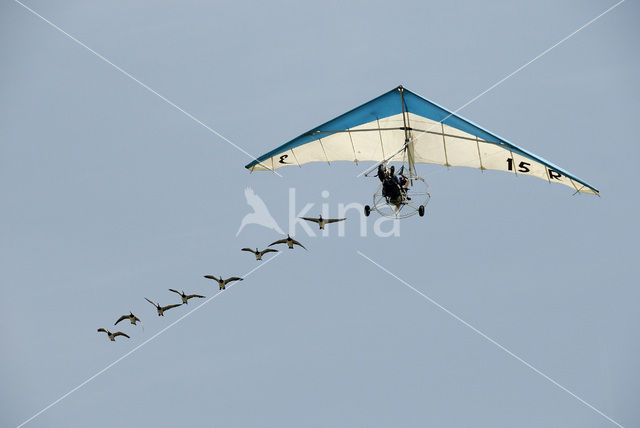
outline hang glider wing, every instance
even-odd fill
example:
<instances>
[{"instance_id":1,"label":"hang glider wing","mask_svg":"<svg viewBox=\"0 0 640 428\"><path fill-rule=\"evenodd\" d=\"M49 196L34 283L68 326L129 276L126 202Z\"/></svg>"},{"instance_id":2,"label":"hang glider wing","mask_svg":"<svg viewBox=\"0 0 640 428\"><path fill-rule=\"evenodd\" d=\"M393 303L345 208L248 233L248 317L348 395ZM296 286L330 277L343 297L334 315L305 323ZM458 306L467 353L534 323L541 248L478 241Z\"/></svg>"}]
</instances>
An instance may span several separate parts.
<instances>
[{"instance_id":1,"label":"hang glider wing","mask_svg":"<svg viewBox=\"0 0 640 428\"><path fill-rule=\"evenodd\" d=\"M584 181L559 167L523 149L432 102L402 87L398 87L344 114L305 133L258 158L246 166L249 170L274 170L284 166L297 165L313 162L351 161L356 162L407 161L407 150L403 150L406 141L416 163L428 163L449 166L463 166L488 170L498 170L520 175L528 175L568 186L577 192L599 194L598 190Z\"/></svg>"}]
</instances>

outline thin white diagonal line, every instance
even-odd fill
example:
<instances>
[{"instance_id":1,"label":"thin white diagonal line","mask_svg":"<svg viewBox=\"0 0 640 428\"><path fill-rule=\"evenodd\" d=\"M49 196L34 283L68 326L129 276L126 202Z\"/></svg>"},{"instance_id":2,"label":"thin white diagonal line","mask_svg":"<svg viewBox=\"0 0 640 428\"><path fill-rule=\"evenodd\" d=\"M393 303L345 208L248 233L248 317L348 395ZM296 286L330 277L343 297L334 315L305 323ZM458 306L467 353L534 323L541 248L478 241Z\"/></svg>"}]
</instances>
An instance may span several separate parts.
<instances>
[{"instance_id":1,"label":"thin white diagonal line","mask_svg":"<svg viewBox=\"0 0 640 428\"><path fill-rule=\"evenodd\" d=\"M548 48L507 75L453 111L443 119L417 135L413 140L414 142L442 123L449 118L476 101L480 98L500 85L510 78L524 69L548 53L552 50L592 24L606 14L616 8L626 0L620 0L619 2L611 6L607 9L583 25ZM370 168L366 169L356 176L360 177L367 172Z\"/></svg>"},{"instance_id":2,"label":"thin white diagonal line","mask_svg":"<svg viewBox=\"0 0 640 428\"><path fill-rule=\"evenodd\" d=\"M68 33L58 26L18 0L13 0L35 16L39 18L64 35L96 56L103 61L110 65L118 71L137 83L145 89L158 97L191 119L241 152L249 157L253 160L257 161L257 158L236 144L226 137L203 122L176 104L141 81L120 67L73 36ZM281 177L283 176L260 161L257 162L277 175Z\"/></svg>"},{"instance_id":3,"label":"thin white diagonal line","mask_svg":"<svg viewBox=\"0 0 640 428\"><path fill-rule=\"evenodd\" d=\"M484 95L492 90L542 57L558 46L566 41L614 9L624 2L626 0L620 0L620 1L607 9L556 43L539 54L529 61L519 67L515 70L492 85L488 88L477 95L455 110L452 114L454 114L471 104ZM426 133L426 131L419 134L418 138ZM447 118L451 116L450 114Z\"/></svg>"},{"instance_id":4,"label":"thin white diagonal line","mask_svg":"<svg viewBox=\"0 0 640 428\"><path fill-rule=\"evenodd\" d=\"M72 389L51 403L17 426L19 428L25 425L81 388L135 352L195 312L213 300L223 292L219 290L219 292L205 300L205 301L170 324L159 331L149 338L126 353ZM254 268L242 276L242 278L246 278L254 272L273 260L282 253L277 253L272 257ZM227 286L228 290L238 282L234 282Z\"/></svg>"},{"instance_id":5,"label":"thin white diagonal line","mask_svg":"<svg viewBox=\"0 0 640 428\"><path fill-rule=\"evenodd\" d=\"M358 250L358 254L376 266L431 303L455 319L459 322L473 331L517 360L556 386L570 395L620 428L624 428L623 426L592 405L529 363L484 333L455 314L393 273Z\"/></svg>"}]
</instances>

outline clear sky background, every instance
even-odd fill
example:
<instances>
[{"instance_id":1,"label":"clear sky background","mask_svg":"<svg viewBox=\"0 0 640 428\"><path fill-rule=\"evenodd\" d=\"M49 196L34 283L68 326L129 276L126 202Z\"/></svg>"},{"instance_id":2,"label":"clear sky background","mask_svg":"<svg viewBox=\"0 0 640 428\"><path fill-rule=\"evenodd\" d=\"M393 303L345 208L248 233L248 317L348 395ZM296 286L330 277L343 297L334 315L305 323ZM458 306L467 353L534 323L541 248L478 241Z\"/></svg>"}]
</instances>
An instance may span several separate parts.
<instances>
[{"instance_id":1,"label":"clear sky background","mask_svg":"<svg viewBox=\"0 0 640 428\"><path fill-rule=\"evenodd\" d=\"M566 187L496 172L420 164L419 171L430 182L432 197L425 216L401 222L399 238L376 238L370 216L366 237L359 236L359 212L349 212L345 236L309 237L298 227L295 235L309 248L283 254L31 422L33 427L194 426L363 426L609 427L613 424L466 327L357 254L359 250L482 331L624 426L640 426L638 209L639 149L636 128L639 113L638 54L640 5L629 0L460 112L464 116L599 187L602 196L575 195ZM166 304L176 301L168 287L212 296L218 289L202 274L243 275L258 264L242 247L262 246L279 238L275 232L252 224L235 237L242 217L250 211L243 194L248 185L263 198L283 229L288 221L289 188L296 188L296 207L316 203L309 214L316 215L324 201L335 216L339 203L369 202L377 181L355 176L364 166L313 164L280 170L283 176L244 170L247 157L17 4L6 0L0 4L0 198L0 284L0 426L16 426L199 304L172 310L160 319L144 297ZM260 155L307 130L399 85L454 110L612 5L613 1L459 2L237 2L27 1L27 5L254 155ZM143 320L145 328L121 325L131 338L112 343L95 329L112 326L118 316L131 310Z\"/></svg>"}]
</instances>

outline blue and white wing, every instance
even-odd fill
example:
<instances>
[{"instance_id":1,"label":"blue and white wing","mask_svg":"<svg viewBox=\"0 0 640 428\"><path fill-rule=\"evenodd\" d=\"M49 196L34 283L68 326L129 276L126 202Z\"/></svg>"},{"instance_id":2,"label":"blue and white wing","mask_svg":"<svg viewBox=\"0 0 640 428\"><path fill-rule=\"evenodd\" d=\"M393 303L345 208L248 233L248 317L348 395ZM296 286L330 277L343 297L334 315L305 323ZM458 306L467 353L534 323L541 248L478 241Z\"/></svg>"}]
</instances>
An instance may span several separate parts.
<instances>
[{"instance_id":1,"label":"blue and white wing","mask_svg":"<svg viewBox=\"0 0 640 428\"><path fill-rule=\"evenodd\" d=\"M464 118L402 87L398 87L344 114L305 133L261 156L246 166L249 170L274 170L284 166L298 166L311 162L351 161L356 162L407 161L407 151L402 149L408 139L414 163L428 163L449 166L463 166L487 170L496 170L537 177L552 183L564 184L577 192L599 194L598 190L583 180L538 156L519 147Z\"/></svg>"}]
</instances>

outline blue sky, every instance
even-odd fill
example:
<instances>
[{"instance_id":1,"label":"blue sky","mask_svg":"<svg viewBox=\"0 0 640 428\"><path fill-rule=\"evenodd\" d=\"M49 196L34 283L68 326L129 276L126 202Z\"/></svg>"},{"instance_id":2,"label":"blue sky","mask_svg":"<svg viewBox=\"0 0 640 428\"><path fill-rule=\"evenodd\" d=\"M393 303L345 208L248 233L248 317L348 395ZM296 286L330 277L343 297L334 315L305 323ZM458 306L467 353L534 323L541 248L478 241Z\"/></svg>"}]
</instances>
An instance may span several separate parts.
<instances>
[{"instance_id":1,"label":"blue sky","mask_svg":"<svg viewBox=\"0 0 640 428\"><path fill-rule=\"evenodd\" d=\"M399 237L379 238L372 233L376 217L369 218L366 238L358 234L358 212L350 213L345 237L295 234L310 251L287 251L39 416L28 426L410 426L616 426L358 255L360 251L483 332L622 425L639 426L638 315L637 213L638 148L634 125L639 112L637 3L627 1L461 111L463 116L578 175L602 191L599 199L531 178L459 168L419 165L433 195L425 216L401 222ZM355 177L365 165L313 164L280 170L283 177L243 169L251 159L13 1L0 5L0 51L6 60L0 68L0 195L0 265L3 271L0 332L4 345L0 360L0 425L16 426L198 305L197 301L158 317L144 297L166 304L176 301L168 287L213 296L218 290L203 274L243 275L259 263L239 248L263 246L280 237L272 231L252 224L236 236L242 217L250 211L243 194L247 186L259 194L281 226L288 221L290 188L295 188L297 209L314 202L313 216L324 202L335 215L339 203L368 203L376 181ZM400 84L453 111L611 6L613 2L351 2L300 3L214 2L62 2L30 1L25 4L250 153L258 155ZM112 342L95 332L131 310L143 319L145 329L122 326L132 339Z\"/></svg>"}]
</instances>

